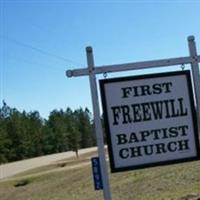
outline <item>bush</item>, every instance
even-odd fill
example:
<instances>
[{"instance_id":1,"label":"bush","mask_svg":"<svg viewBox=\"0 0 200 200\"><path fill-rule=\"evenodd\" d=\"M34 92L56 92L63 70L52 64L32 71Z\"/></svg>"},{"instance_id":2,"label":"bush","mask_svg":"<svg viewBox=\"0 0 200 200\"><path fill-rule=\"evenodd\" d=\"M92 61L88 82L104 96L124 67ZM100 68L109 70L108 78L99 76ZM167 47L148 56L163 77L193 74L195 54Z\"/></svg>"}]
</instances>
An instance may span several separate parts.
<instances>
[{"instance_id":1,"label":"bush","mask_svg":"<svg viewBox=\"0 0 200 200\"><path fill-rule=\"evenodd\" d=\"M27 185L30 183L30 180L26 179L22 180L20 180L16 183L14 185L15 187L19 187Z\"/></svg>"}]
</instances>

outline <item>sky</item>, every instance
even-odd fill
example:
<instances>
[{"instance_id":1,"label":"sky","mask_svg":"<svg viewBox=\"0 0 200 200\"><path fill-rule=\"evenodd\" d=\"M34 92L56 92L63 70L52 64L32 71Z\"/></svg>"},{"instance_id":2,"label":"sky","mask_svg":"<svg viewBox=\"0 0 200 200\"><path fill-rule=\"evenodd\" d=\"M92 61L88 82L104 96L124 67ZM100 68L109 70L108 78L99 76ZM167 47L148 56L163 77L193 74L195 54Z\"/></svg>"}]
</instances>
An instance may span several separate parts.
<instances>
[{"instance_id":1,"label":"sky","mask_svg":"<svg viewBox=\"0 0 200 200\"><path fill-rule=\"evenodd\" d=\"M74 110L83 107L87 107L92 111L89 81L87 76L72 78L68 78L64 75L66 70L71 69L83 68L87 67L85 48L92 45L94 53L95 66L171 58L189 56L187 38L190 35L194 35L196 40L197 48L200 52L200 0L107 0L11 0L0 0L0 105L2 106L3 99L10 107L14 107L21 111L39 111L42 117L47 118L50 112L55 109L65 109L69 107ZM132 75L146 73L153 73L150 71L139 70L141 71L130 71L124 75ZM124 73L118 73L116 74L107 74L107 77L119 76ZM104 79L103 75L99 75L96 79ZM173 68L168 68L164 70L170 70Z\"/></svg>"}]
</instances>

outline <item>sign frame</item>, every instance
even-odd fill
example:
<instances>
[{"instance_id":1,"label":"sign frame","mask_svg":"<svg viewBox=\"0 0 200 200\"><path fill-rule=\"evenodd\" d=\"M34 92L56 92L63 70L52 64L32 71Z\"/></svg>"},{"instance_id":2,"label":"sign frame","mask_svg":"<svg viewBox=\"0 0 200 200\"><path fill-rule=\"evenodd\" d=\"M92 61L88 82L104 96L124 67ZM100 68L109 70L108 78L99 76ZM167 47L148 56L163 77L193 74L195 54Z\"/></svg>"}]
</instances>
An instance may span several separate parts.
<instances>
[{"instance_id":1,"label":"sign frame","mask_svg":"<svg viewBox=\"0 0 200 200\"><path fill-rule=\"evenodd\" d=\"M200 57L197 53L195 38L193 35L187 37L189 53L189 56L170 58L161 59L157 60L151 60L136 62L117 64L98 66L94 65L94 59L93 50L91 46L86 47L87 67L70 70L66 70L65 73L68 78L83 76L88 76L89 79L93 110L95 126L95 132L98 150L99 159L100 159L102 179L104 187L103 192L104 200L110 200L112 199L108 174L108 169L106 161L104 145L103 132L100 112L99 103L99 98L97 85L96 80L96 75L99 74L111 73L124 71L148 69L158 68L181 65L190 64L191 68L193 80L194 92L196 102L197 120L199 134L200 136L200 71L199 69Z\"/></svg>"},{"instance_id":2,"label":"sign frame","mask_svg":"<svg viewBox=\"0 0 200 200\"><path fill-rule=\"evenodd\" d=\"M101 95L103 112L104 116L104 121L105 125L106 135L108 146L108 150L110 161L111 172L120 172L130 170L140 169L145 168L159 166L173 164L185 162L199 160L200 158L200 147L198 134L197 119L197 115L195 107L193 90L191 76L189 69L184 71L178 71L170 72L158 73L142 75L135 76L121 77L106 79L99 80L100 86ZM109 122L107 103L106 99L105 88L104 89L105 84L121 82L125 81L149 79L166 77L170 76L178 76L181 75L185 75L186 77L186 81L188 92L191 111L192 122L191 122L193 126L195 143L196 156L184 158L181 158L169 160L154 162L148 162L150 163L129 166L117 167L115 164L114 154L112 145L111 132Z\"/></svg>"}]
</instances>

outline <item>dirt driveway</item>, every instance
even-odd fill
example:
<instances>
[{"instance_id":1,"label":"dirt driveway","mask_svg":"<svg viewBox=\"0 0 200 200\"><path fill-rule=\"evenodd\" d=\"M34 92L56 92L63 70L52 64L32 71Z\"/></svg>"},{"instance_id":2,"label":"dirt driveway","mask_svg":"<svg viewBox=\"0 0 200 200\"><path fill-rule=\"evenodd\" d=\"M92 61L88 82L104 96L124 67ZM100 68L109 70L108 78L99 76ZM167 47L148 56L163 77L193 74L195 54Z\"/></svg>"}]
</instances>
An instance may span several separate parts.
<instances>
[{"instance_id":1,"label":"dirt driveway","mask_svg":"<svg viewBox=\"0 0 200 200\"><path fill-rule=\"evenodd\" d=\"M75 153L71 151L67 152L61 153L59 153L46 156L43 156L35 158L25 160L21 161L14 162L6 164L0 165L0 180L17 174L21 172L23 172L27 170L43 166L48 165L52 163L57 161L75 156ZM97 150L97 147L91 147L93 148L82 149L79 151L79 155Z\"/></svg>"}]
</instances>

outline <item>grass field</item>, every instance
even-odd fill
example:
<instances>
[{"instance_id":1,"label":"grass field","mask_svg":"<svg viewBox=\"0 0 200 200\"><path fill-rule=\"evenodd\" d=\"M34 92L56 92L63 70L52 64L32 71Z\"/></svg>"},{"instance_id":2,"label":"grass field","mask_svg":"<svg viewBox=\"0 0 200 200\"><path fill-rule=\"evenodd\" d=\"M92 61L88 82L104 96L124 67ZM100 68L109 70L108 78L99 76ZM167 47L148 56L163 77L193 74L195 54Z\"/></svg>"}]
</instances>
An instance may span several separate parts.
<instances>
[{"instance_id":1,"label":"grass field","mask_svg":"<svg viewBox=\"0 0 200 200\"><path fill-rule=\"evenodd\" d=\"M98 200L103 199L102 191L94 191L92 174L91 171L90 158L96 155L96 152L94 152L85 154L78 158L64 160L54 164L29 171L19 174L17 176L0 181L0 200ZM120 173L110 174L110 178L112 197L113 200L200 200L200 161L195 161L195 162L151 168Z\"/></svg>"}]
</instances>

